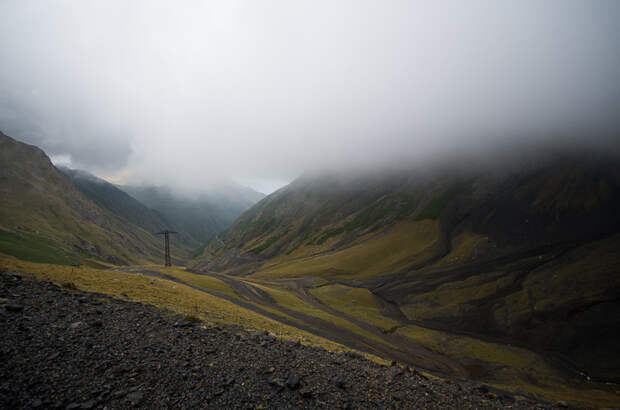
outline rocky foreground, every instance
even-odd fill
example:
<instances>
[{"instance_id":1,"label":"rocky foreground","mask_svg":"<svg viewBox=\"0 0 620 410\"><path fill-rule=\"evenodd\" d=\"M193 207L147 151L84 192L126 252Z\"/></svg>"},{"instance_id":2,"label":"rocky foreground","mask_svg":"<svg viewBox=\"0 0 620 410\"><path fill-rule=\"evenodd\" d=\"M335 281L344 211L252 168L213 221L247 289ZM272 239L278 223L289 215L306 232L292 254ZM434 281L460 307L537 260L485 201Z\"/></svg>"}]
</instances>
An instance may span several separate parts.
<instances>
[{"instance_id":1,"label":"rocky foreground","mask_svg":"<svg viewBox=\"0 0 620 410\"><path fill-rule=\"evenodd\" d=\"M378 365L354 353L334 353L288 341L283 341L261 332L249 332L236 328L204 328L176 315L145 305L111 298L104 295L80 292L6 272L0 272L0 408L50 408L73 409L118 408L399 408L554 408L558 406L539 403L527 398L494 391L484 386L469 383L429 379L413 369Z\"/></svg>"}]
</instances>

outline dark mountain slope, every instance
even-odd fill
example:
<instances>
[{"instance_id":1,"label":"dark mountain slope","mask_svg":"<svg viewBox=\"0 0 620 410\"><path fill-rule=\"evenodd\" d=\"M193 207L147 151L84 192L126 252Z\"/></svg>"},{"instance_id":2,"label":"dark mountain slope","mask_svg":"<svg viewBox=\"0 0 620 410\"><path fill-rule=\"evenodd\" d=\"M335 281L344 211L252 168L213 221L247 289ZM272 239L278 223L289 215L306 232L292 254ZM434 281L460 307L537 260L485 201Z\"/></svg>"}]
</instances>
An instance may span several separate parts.
<instances>
[{"instance_id":1,"label":"dark mountain slope","mask_svg":"<svg viewBox=\"0 0 620 410\"><path fill-rule=\"evenodd\" d=\"M206 248L204 255L193 264L193 270L244 274L263 279L287 279L319 276L324 281L368 288L386 304L384 313L406 324L412 323L491 338L557 354L567 367L578 368L597 378L619 380L620 354L613 346L620 335L619 307L620 287L620 160L600 154L571 152L551 155L533 155L531 160L492 166L477 163L475 168L446 168L424 173L417 171L363 175L303 177L266 198L240 217L234 225Z\"/></svg>"},{"instance_id":2,"label":"dark mountain slope","mask_svg":"<svg viewBox=\"0 0 620 410\"><path fill-rule=\"evenodd\" d=\"M168 229L179 231L176 227L157 211L149 208L112 184L84 171L71 169L64 167L58 167L83 194L103 208L123 219L140 227L151 234ZM193 250L200 245L192 236L185 232L179 232L171 243L172 249L172 255L186 260Z\"/></svg>"},{"instance_id":3,"label":"dark mountain slope","mask_svg":"<svg viewBox=\"0 0 620 410\"><path fill-rule=\"evenodd\" d=\"M150 232L156 232L167 228L169 224L161 214L147 207L114 185L110 183L84 171L66 168L67 167L57 167L60 171L64 173L81 192L99 205L137 225Z\"/></svg>"},{"instance_id":4,"label":"dark mountain slope","mask_svg":"<svg viewBox=\"0 0 620 410\"><path fill-rule=\"evenodd\" d=\"M204 244L231 225L236 218L260 199L263 195L248 188L233 185L216 188L209 193L194 196L178 194L167 188L150 186L145 187L127 186L118 187L149 207L160 213L176 230L187 234L186 243L196 247Z\"/></svg>"},{"instance_id":5,"label":"dark mountain slope","mask_svg":"<svg viewBox=\"0 0 620 410\"><path fill-rule=\"evenodd\" d=\"M36 147L22 143L0 133L0 226L1 232L0 251L25 259L46 262L71 263L91 259L97 259L119 264L135 262L161 260L163 251L160 240L150 233L111 213L86 197L64 174L54 167L43 151Z\"/></svg>"}]
</instances>

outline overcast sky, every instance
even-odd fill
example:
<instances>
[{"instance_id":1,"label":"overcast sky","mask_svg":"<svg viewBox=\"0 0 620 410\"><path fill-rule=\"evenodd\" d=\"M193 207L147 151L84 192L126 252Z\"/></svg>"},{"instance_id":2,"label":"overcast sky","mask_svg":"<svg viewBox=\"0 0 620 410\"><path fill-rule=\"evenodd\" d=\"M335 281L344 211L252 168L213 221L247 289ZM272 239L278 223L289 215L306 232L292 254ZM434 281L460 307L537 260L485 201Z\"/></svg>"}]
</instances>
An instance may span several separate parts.
<instances>
[{"instance_id":1,"label":"overcast sky","mask_svg":"<svg viewBox=\"0 0 620 410\"><path fill-rule=\"evenodd\" d=\"M388 162L411 161L519 139L576 138L586 141L620 135L620 0L548 1L360 1L233 1L126 1L53 1L0 0L0 131L41 147L56 160L116 181L206 186L219 179L231 178L267 192L307 171L338 166L374 167Z\"/></svg>"}]
</instances>

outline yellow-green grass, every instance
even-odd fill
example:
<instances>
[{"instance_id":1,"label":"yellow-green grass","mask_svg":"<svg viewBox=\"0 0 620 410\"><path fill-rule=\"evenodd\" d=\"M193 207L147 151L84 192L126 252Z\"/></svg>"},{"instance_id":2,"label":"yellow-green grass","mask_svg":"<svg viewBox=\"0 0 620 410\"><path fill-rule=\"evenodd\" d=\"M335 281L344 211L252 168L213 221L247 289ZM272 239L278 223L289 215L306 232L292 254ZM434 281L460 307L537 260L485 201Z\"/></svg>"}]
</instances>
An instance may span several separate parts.
<instances>
[{"instance_id":1,"label":"yellow-green grass","mask_svg":"<svg viewBox=\"0 0 620 410\"><path fill-rule=\"evenodd\" d=\"M234 291L233 288L221 280L212 276L202 275L189 272L180 267L169 267L165 268L161 267L156 267L152 270L158 271L164 274L175 278L199 288L216 292L225 295L233 297L239 297Z\"/></svg>"},{"instance_id":2,"label":"yellow-green grass","mask_svg":"<svg viewBox=\"0 0 620 410\"><path fill-rule=\"evenodd\" d=\"M345 319L331 314L304 301L287 289L279 287L269 286L253 283L252 285L268 293L275 301L278 305L300 313L320 319L364 337L384 344L389 345L386 341L372 333Z\"/></svg>"},{"instance_id":3,"label":"yellow-green grass","mask_svg":"<svg viewBox=\"0 0 620 410\"><path fill-rule=\"evenodd\" d=\"M14 227L22 227L21 232L13 232L20 235L30 235L52 243L64 250L60 253L68 254L70 260L91 257L81 253L74 248L73 244L88 247L96 245L100 255L117 255L130 263L147 263L155 261L155 255L161 254L161 248L157 240L150 234L137 226L130 230L126 230L121 220L86 201L79 201L87 213L98 215L103 222L101 226L86 218L75 210L69 207L57 197L52 196L43 198L34 197L15 203L0 200L0 219L5 221L6 225ZM30 259L34 261L45 261L49 263L59 263L54 259L46 255L46 258ZM8 247L1 251L23 259L25 255L13 253Z\"/></svg>"},{"instance_id":4,"label":"yellow-green grass","mask_svg":"<svg viewBox=\"0 0 620 410\"><path fill-rule=\"evenodd\" d=\"M332 351L350 350L339 344L266 317L228 301L168 280L108 270L101 270L85 267L75 267L28 262L19 260L7 255L0 254L0 268L45 280L51 280L60 284L71 284L80 290L105 294L118 298L124 298L199 318L207 324L220 324L235 325L250 329L265 330L279 337L290 340L299 340L306 344L323 347Z\"/></svg>"},{"instance_id":5,"label":"yellow-green grass","mask_svg":"<svg viewBox=\"0 0 620 410\"><path fill-rule=\"evenodd\" d=\"M168 267L164 268L160 266L145 266L150 270L157 271L176 278L192 285L208 291L213 291L238 299L242 298L227 284L221 280L210 276L196 274L185 271L185 269L181 267ZM285 319L294 323L303 324L301 321L282 312L277 309L267 306L254 303L250 301L245 301L266 311L277 315Z\"/></svg>"},{"instance_id":6,"label":"yellow-green grass","mask_svg":"<svg viewBox=\"0 0 620 410\"><path fill-rule=\"evenodd\" d=\"M494 294L500 289L513 283L515 274L504 274L500 272L491 272L485 274L473 276L461 281L450 282L440 286L431 292L409 295L405 304L401 306L401 310L409 319L418 320L460 317L471 308L475 308L475 301Z\"/></svg>"},{"instance_id":7,"label":"yellow-green grass","mask_svg":"<svg viewBox=\"0 0 620 410\"><path fill-rule=\"evenodd\" d=\"M396 271L415 263L420 263L431 259L438 251L440 233L438 220L424 220L413 222L403 222L389 232L375 237L364 242L343 250L314 256L282 261L278 264L273 263L265 266L253 276L259 278L278 278L312 276L328 276L366 279L379 275Z\"/></svg>"},{"instance_id":8,"label":"yellow-green grass","mask_svg":"<svg viewBox=\"0 0 620 410\"><path fill-rule=\"evenodd\" d=\"M66 251L50 240L42 236L24 232L11 232L0 229L0 252L6 253L21 259L36 262L44 262L67 265L74 265L78 263L79 256Z\"/></svg>"},{"instance_id":9,"label":"yellow-green grass","mask_svg":"<svg viewBox=\"0 0 620 410\"><path fill-rule=\"evenodd\" d=\"M472 358L488 364L496 369L493 374L493 378L487 378L485 381L494 386L505 390L523 394L533 394L544 400L551 401L557 401L561 400L585 406L617 406L620 401L620 395L601 386L593 383L582 387L571 387L567 380L545 361L543 357L529 350L513 346L489 342L465 336L457 335L413 325L398 328L397 333L425 346L430 349L466 363Z\"/></svg>"},{"instance_id":10,"label":"yellow-green grass","mask_svg":"<svg viewBox=\"0 0 620 410\"><path fill-rule=\"evenodd\" d=\"M441 267L468 262L474 259L479 255L483 255L488 245L488 237L469 232L463 232L452 239L450 252L431 266L434 267Z\"/></svg>"},{"instance_id":11,"label":"yellow-green grass","mask_svg":"<svg viewBox=\"0 0 620 410\"><path fill-rule=\"evenodd\" d=\"M338 284L333 285L321 286L310 290L310 293L324 304L338 311L350 316L367 322L375 325L383 329L389 329L399 325L401 323L382 315L380 302L377 299L368 289L362 288L356 288Z\"/></svg>"}]
</instances>

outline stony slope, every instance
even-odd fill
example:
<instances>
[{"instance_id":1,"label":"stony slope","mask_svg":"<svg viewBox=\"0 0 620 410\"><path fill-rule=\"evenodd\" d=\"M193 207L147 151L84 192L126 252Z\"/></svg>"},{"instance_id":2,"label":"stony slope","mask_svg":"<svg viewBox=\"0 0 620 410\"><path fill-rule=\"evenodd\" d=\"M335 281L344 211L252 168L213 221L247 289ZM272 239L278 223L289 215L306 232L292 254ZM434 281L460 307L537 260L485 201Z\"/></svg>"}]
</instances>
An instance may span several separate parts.
<instances>
[{"instance_id":1,"label":"stony slope","mask_svg":"<svg viewBox=\"0 0 620 410\"><path fill-rule=\"evenodd\" d=\"M245 275L262 280L319 277L328 284L342 284L369 289L384 305L383 315L404 324L418 324L451 331L458 331L524 346L556 356L563 366L605 380L618 380L620 358L614 344L620 334L619 310L620 290L620 261L617 250L620 246L620 160L597 153L566 152L561 154L532 156L521 162L445 168L431 172L401 171L372 175L322 175L302 178L266 198L247 212L217 241L212 241L192 269Z\"/></svg>"},{"instance_id":2,"label":"stony slope","mask_svg":"<svg viewBox=\"0 0 620 410\"><path fill-rule=\"evenodd\" d=\"M0 341L0 407L7 408L179 408L375 408L379 407L444 409L451 408L559 408L565 405L549 405L466 382L430 379L409 368L380 366L356 354L332 352L279 340L268 334L256 332L250 333L237 328L202 328L177 316L160 312L149 306L112 299L106 296L62 289L48 282L41 282L0 271L0 331L4 336Z\"/></svg>"},{"instance_id":3,"label":"stony slope","mask_svg":"<svg viewBox=\"0 0 620 410\"><path fill-rule=\"evenodd\" d=\"M126 220L120 218L89 199L62 173L55 168L45 153L36 147L22 143L0 133L0 251L28 260L43 261L68 264L88 260L100 260L117 264L161 260L163 252L160 240L150 233Z\"/></svg>"}]
</instances>

